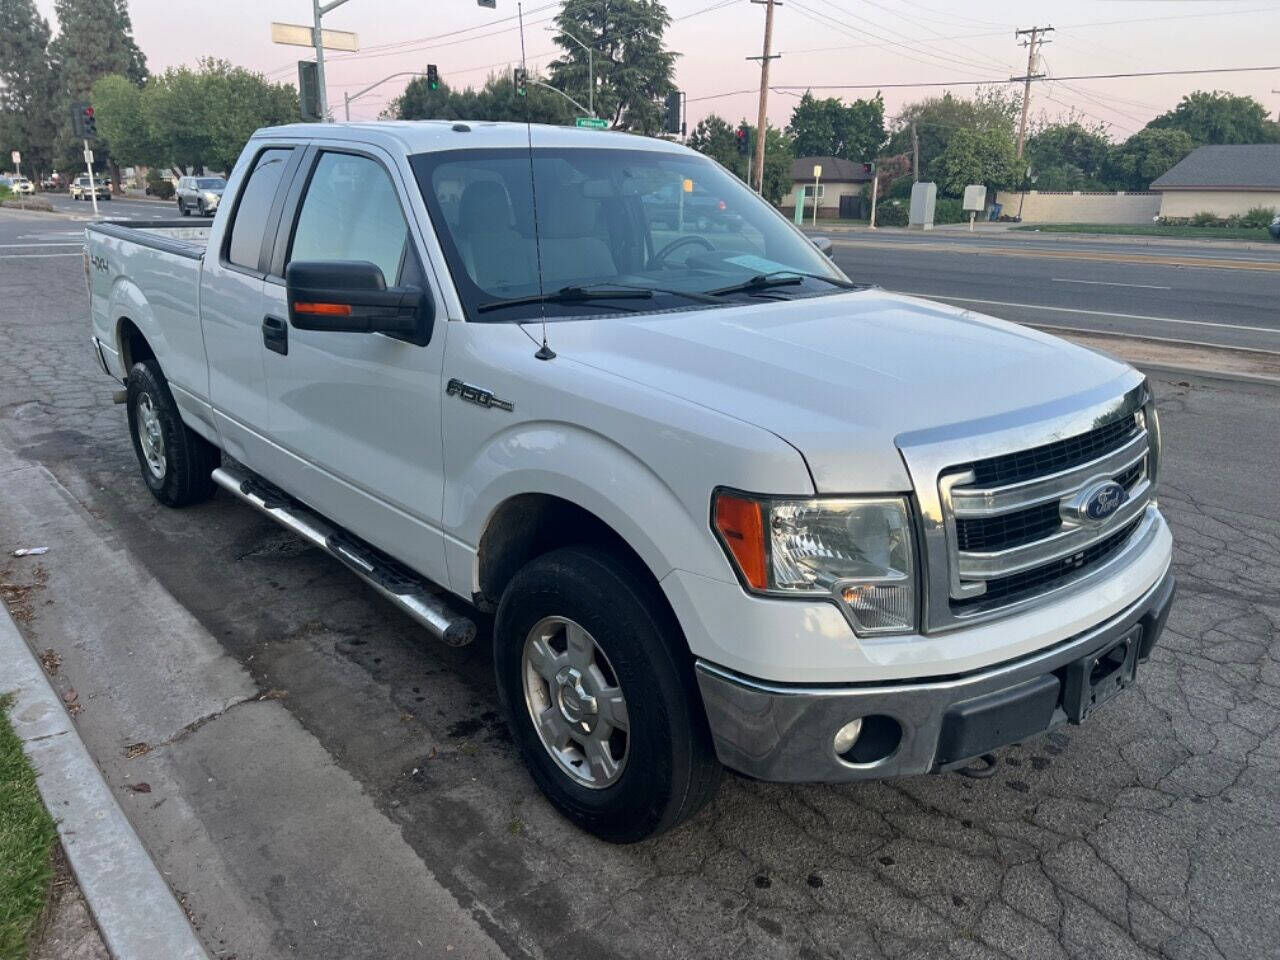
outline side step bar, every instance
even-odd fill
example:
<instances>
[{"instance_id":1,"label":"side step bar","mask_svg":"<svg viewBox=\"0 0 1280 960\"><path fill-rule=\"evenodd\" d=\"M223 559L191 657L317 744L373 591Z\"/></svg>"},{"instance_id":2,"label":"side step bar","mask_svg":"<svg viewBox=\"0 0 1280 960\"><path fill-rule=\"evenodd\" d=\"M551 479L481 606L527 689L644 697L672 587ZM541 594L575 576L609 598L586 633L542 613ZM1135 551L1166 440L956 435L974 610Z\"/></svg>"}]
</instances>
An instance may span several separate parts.
<instances>
[{"instance_id":1,"label":"side step bar","mask_svg":"<svg viewBox=\"0 0 1280 960\"><path fill-rule=\"evenodd\" d=\"M224 465L212 471L212 479L223 488L309 542L331 554L440 640L451 646L463 646L475 640L476 626L470 618L456 610L432 584L385 554L332 524L268 482L239 466Z\"/></svg>"}]
</instances>

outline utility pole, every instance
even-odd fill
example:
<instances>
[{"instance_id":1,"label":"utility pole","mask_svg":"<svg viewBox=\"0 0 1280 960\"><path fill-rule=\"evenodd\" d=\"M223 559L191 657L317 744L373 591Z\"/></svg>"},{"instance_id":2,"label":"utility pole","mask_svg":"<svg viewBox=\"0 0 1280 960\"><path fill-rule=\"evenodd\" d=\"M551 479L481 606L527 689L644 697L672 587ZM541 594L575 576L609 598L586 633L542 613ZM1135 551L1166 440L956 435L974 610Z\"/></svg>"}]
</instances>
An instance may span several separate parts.
<instances>
[{"instance_id":1,"label":"utility pole","mask_svg":"<svg viewBox=\"0 0 1280 960\"><path fill-rule=\"evenodd\" d=\"M766 114L770 61L781 56L771 53L771 48L774 8L783 4L779 0L750 0L754 3L766 5L766 16L762 57L748 57L747 60L759 60L761 65L761 78L755 148L752 163L752 170L748 178L748 184L753 185L759 193L763 194L763 176L767 119Z\"/></svg>"},{"instance_id":2,"label":"utility pole","mask_svg":"<svg viewBox=\"0 0 1280 960\"><path fill-rule=\"evenodd\" d=\"M910 125L913 147L913 182L919 182L919 139L916 124L913 120Z\"/></svg>"},{"instance_id":3,"label":"utility pole","mask_svg":"<svg viewBox=\"0 0 1280 960\"><path fill-rule=\"evenodd\" d=\"M1280 89L1272 89L1271 92L1273 94L1280 94ZM1280 109L1278 109L1277 114L1277 121L1280 122Z\"/></svg>"},{"instance_id":4,"label":"utility pole","mask_svg":"<svg viewBox=\"0 0 1280 960\"><path fill-rule=\"evenodd\" d=\"M1016 155L1018 159L1022 159L1029 111L1031 85L1032 79L1041 79L1045 75L1035 73L1036 56L1039 49L1045 42L1043 34L1054 31L1053 26L1035 27L1015 30L1015 37L1030 36L1021 44L1028 48L1028 58L1027 71L1025 77L1013 77L1011 81L1023 80L1024 84L1024 91L1020 124L1017 138Z\"/></svg>"},{"instance_id":5,"label":"utility pole","mask_svg":"<svg viewBox=\"0 0 1280 960\"><path fill-rule=\"evenodd\" d=\"M317 77L319 92L319 108L322 122L333 122L329 112L326 87L322 25L322 16L346 2L348 0L331 0L323 5L319 0L313 0L313 42L316 55Z\"/></svg>"}]
</instances>

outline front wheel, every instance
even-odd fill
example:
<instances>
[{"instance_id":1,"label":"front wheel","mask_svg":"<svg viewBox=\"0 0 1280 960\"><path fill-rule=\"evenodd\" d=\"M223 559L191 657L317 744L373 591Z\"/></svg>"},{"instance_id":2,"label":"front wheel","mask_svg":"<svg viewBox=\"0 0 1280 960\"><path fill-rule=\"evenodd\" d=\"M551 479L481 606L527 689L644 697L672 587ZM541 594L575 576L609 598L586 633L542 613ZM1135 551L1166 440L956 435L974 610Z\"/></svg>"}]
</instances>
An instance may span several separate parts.
<instances>
[{"instance_id":1,"label":"front wheel","mask_svg":"<svg viewBox=\"0 0 1280 960\"><path fill-rule=\"evenodd\" d=\"M181 199L176 202L181 216L189 216L190 212Z\"/></svg>"},{"instance_id":2,"label":"front wheel","mask_svg":"<svg viewBox=\"0 0 1280 960\"><path fill-rule=\"evenodd\" d=\"M536 783L556 808L578 826L612 843L630 843L660 833L689 818L714 795L722 770L716 758L684 639L656 588L644 574L608 552L589 547L559 549L532 561L515 576L503 595L494 625L495 665L500 697L517 744Z\"/></svg>"},{"instance_id":3,"label":"front wheel","mask_svg":"<svg viewBox=\"0 0 1280 960\"><path fill-rule=\"evenodd\" d=\"M129 429L144 481L156 499L167 506L180 507L202 502L212 496L215 488L211 475L220 462L220 451L185 425L158 363L154 359L136 362L128 375L126 398Z\"/></svg>"}]
</instances>

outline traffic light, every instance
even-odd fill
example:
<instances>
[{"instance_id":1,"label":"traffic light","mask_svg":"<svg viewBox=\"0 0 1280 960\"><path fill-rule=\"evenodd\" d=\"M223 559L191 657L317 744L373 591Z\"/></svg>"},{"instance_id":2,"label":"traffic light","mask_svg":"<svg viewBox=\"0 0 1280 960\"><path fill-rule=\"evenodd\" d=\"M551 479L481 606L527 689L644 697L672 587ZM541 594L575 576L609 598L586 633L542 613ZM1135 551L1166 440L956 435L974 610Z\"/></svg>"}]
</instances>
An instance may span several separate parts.
<instances>
[{"instance_id":1,"label":"traffic light","mask_svg":"<svg viewBox=\"0 0 1280 960\"><path fill-rule=\"evenodd\" d=\"M318 68L315 61L304 60L298 62L298 83L300 110L301 119L305 122L318 122L322 119L320 114Z\"/></svg>"},{"instance_id":2,"label":"traffic light","mask_svg":"<svg viewBox=\"0 0 1280 960\"><path fill-rule=\"evenodd\" d=\"M527 71L523 68L516 68L513 72L513 79L515 95L521 97L526 96L527 92Z\"/></svg>"},{"instance_id":3,"label":"traffic light","mask_svg":"<svg viewBox=\"0 0 1280 960\"><path fill-rule=\"evenodd\" d=\"M440 81L437 66L433 64L428 64L426 76L428 89L432 91L437 91L440 87Z\"/></svg>"},{"instance_id":4,"label":"traffic light","mask_svg":"<svg viewBox=\"0 0 1280 960\"><path fill-rule=\"evenodd\" d=\"M681 134L681 115L682 95L680 91L672 91L666 96L665 107L666 117L665 132L672 134Z\"/></svg>"},{"instance_id":5,"label":"traffic light","mask_svg":"<svg viewBox=\"0 0 1280 960\"><path fill-rule=\"evenodd\" d=\"M748 156L750 152L750 131L746 125L742 124L736 129L735 134L738 155Z\"/></svg>"},{"instance_id":6,"label":"traffic light","mask_svg":"<svg viewBox=\"0 0 1280 960\"><path fill-rule=\"evenodd\" d=\"M96 120L93 107L89 103L77 102L72 104L72 122L74 135L78 138L88 140L97 138L96 125Z\"/></svg>"}]
</instances>

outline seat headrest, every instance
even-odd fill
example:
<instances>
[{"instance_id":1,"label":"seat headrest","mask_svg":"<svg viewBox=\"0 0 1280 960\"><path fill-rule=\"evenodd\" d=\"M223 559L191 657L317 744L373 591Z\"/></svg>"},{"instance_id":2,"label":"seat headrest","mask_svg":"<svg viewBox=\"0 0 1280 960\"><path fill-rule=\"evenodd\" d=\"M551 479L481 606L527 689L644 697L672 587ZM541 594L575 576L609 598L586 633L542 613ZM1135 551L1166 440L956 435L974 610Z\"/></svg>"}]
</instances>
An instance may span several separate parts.
<instances>
[{"instance_id":1,"label":"seat headrest","mask_svg":"<svg viewBox=\"0 0 1280 960\"><path fill-rule=\"evenodd\" d=\"M539 228L544 238L582 238L592 235L599 201L588 200L580 190L559 187L554 189L539 193L537 197Z\"/></svg>"},{"instance_id":2,"label":"seat headrest","mask_svg":"<svg viewBox=\"0 0 1280 960\"><path fill-rule=\"evenodd\" d=\"M505 190L501 184L495 181L477 181L468 185L462 193L459 204L459 230L466 235L472 235L505 231L511 228L512 215L510 203Z\"/></svg>"}]
</instances>

